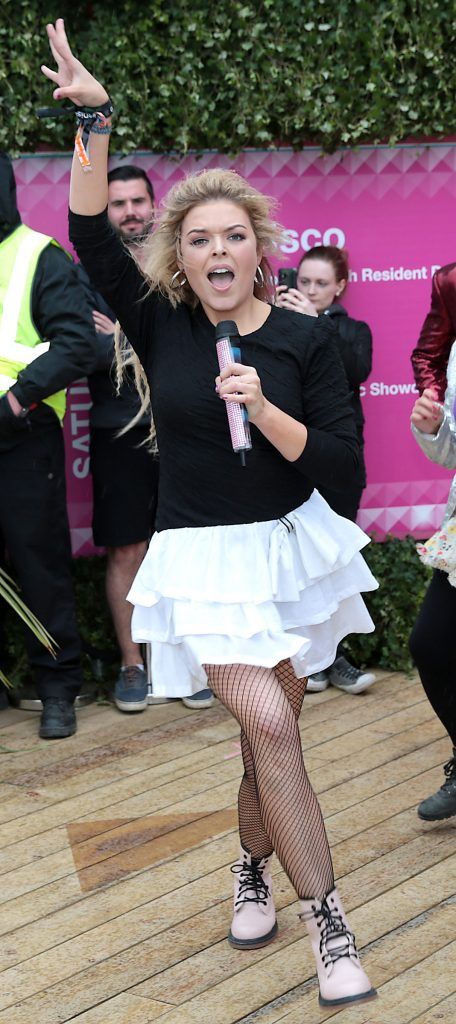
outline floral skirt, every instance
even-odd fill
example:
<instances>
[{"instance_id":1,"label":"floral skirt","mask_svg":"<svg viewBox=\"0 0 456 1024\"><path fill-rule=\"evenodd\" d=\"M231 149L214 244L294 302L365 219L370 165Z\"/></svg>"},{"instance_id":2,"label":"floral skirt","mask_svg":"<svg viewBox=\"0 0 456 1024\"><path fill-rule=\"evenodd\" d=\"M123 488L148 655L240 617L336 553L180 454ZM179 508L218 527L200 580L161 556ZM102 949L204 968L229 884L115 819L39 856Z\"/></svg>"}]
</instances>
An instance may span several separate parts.
<instances>
[{"instance_id":1,"label":"floral skirt","mask_svg":"<svg viewBox=\"0 0 456 1024\"><path fill-rule=\"evenodd\" d=\"M152 646L153 694L180 698L208 685L203 665L238 663L270 667L289 657L298 678L326 669L334 661L338 644L349 633L369 633L375 628L359 592L375 590L378 585L359 552L370 540L353 522L335 514L316 490L306 502L280 519L249 524L166 530L155 534L127 598L133 604L132 635L135 643L149 642Z\"/></svg>"}]
</instances>

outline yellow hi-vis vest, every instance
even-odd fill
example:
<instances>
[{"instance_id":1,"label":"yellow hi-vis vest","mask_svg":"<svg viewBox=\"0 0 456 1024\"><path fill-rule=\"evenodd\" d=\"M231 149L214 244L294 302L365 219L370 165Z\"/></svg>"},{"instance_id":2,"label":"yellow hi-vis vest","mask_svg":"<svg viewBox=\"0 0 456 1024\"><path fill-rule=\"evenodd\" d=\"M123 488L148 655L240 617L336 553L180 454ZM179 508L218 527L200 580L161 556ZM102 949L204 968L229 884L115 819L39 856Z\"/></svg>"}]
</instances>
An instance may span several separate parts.
<instances>
[{"instance_id":1,"label":"yellow hi-vis vest","mask_svg":"<svg viewBox=\"0 0 456 1024\"><path fill-rule=\"evenodd\" d=\"M25 225L21 225L0 243L0 394L4 393L15 383L20 372L38 357L49 350L49 342L43 342L32 320L32 293L34 277L40 255L49 244L58 244L52 238L31 229ZM64 418L66 403L66 392L62 390L42 400L56 412L60 422Z\"/></svg>"}]
</instances>

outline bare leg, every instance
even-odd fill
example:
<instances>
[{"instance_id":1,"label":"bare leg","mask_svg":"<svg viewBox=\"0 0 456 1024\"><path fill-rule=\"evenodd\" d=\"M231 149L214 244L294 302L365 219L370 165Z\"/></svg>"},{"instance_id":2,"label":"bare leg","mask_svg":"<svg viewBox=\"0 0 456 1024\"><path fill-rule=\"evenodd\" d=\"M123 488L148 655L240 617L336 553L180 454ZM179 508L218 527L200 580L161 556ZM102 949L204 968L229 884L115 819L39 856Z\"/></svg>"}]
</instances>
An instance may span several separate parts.
<instances>
[{"instance_id":1,"label":"bare leg","mask_svg":"<svg viewBox=\"0 0 456 1024\"><path fill-rule=\"evenodd\" d=\"M334 887L332 863L320 808L305 771L298 725L291 703L274 670L243 665L205 665L212 688L218 697L237 719L247 738L252 756L259 806L264 829L283 867L301 899L322 898Z\"/></svg>"},{"instance_id":2,"label":"bare leg","mask_svg":"<svg viewBox=\"0 0 456 1024\"><path fill-rule=\"evenodd\" d=\"M120 547L111 547L107 549L106 592L120 650L123 666L139 664L143 661L139 645L134 643L131 638L131 621L133 608L126 598L136 574L143 560L147 550L147 541Z\"/></svg>"}]
</instances>

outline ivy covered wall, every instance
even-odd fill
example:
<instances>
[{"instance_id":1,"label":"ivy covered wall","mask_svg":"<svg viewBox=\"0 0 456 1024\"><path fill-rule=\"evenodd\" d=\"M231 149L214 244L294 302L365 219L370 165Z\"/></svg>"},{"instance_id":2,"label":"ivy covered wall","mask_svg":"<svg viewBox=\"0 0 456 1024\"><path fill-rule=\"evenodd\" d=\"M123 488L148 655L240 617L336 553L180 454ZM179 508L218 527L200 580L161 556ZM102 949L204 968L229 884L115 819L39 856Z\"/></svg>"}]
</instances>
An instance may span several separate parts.
<instances>
[{"instance_id":1,"label":"ivy covered wall","mask_svg":"<svg viewBox=\"0 0 456 1024\"><path fill-rule=\"evenodd\" d=\"M0 146L15 154L40 150L69 149L73 138L71 122L41 123L35 116L36 107L52 103L50 86L40 73L40 64L51 62L45 32L45 23L63 15L73 50L108 89L118 110L112 149L125 152L134 149L166 151L210 148L233 154L246 147L266 148L280 144L298 148L311 141L326 150L363 143L396 142L410 137L445 136L455 134L456 28L453 5L445 0L217 0L126 0L115 5L108 0L0 0Z\"/></svg>"}]
</instances>

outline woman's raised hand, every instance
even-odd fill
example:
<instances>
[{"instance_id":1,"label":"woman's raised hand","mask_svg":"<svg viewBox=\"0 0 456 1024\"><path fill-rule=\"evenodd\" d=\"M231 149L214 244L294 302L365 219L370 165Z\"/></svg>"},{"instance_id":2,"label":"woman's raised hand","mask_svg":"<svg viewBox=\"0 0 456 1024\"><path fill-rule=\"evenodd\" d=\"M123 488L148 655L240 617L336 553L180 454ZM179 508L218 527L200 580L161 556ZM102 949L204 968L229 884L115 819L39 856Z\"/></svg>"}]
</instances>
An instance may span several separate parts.
<instances>
[{"instance_id":1,"label":"woman's raised hand","mask_svg":"<svg viewBox=\"0 0 456 1024\"><path fill-rule=\"evenodd\" d=\"M288 287L280 284L276 289L275 298L275 305L296 312L317 317L318 314L312 302L296 289Z\"/></svg>"},{"instance_id":2,"label":"woman's raised hand","mask_svg":"<svg viewBox=\"0 0 456 1024\"><path fill-rule=\"evenodd\" d=\"M412 424L423 433L433 434L437 434L443 419L444 412L442 406L438 401L438 392L433 388L429 388L424 390L422 395L418 398L413 407L411 418Z\"/></svg>"},{"instance_id":3,"label":"woman's raised hand","mask_svg":"<svg viewBox=\"0 0 456 1024\"><path fill-rule=\"evenodd\" d=\"M58 100L67 99L79 106L97 107L106 103L109 98L105 89L87 70L80 61L76 59L72 53L66 36L63 19L57 19L55 25L47 24L46 29L52 54L59 70L55 71L42 64L41 69L44 75L57 85L53 93L53 97Z\"/></svg>"}]
</instances>

